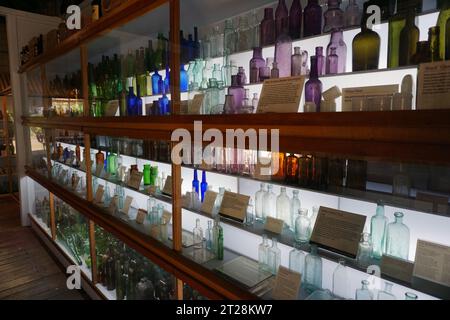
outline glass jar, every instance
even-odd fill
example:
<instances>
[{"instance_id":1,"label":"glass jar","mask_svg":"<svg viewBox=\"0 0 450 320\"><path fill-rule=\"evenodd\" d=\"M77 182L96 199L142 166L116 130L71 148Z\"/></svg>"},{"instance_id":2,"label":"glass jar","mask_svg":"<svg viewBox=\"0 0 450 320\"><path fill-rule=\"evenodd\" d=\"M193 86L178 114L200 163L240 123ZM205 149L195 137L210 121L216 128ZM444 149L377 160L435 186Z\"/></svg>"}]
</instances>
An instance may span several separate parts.
<instances>
[{"instance_id":1,"label":"glass jar","mask_svg":"<svg viewBox=\"0 0 450 320\"><path fill-rule=\"evenodd\" d=\"M403 216L404 216L402 212L397 212L393 215L395 216L395 221L387 225L386 234L386 254L396 257L401 259L408 260L409 252L410 233L409 229L403 222Z\"/></svg>"}]
</instances>

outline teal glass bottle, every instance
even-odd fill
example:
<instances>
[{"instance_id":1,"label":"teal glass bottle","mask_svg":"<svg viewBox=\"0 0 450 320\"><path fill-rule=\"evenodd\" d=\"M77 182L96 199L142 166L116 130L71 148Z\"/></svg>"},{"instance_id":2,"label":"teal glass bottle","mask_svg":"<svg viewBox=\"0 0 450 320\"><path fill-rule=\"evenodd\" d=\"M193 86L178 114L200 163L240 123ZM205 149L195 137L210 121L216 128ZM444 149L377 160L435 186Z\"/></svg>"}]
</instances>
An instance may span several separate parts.
<instances>
[{"instance_id":1,"label":"teal glass bottle","mask_svg":"<svg viewBox=\"0 0 450 320\"><path fill-rule=\"evenodd\" d=\"M224 242L223 229L220 225L219 227L219 230L217 242L217 259L219 260L223 260L224 258Z\"/></svg>"},{"instance_id":2,"label":"teal glass bottle","mask_svg":"<svg viewBox=\"0 0 450 320\"><path fill-rule=\"evenodd\" d=\"M396 212L394 215L396 220L388 225L386 231L386 254L396 257L401 259L408 260L409 253L410 233L409 229L403 222L403 218L404 214L401 212Z\"/></svg>"},{"instance_id":3,"label":"teal glass bottle","mask_svg":"<svg viewBox=\"0 0 450 320\"><path fill-rule=\"evenodd\" d=\"M312 244L311 248L311 252L306 256L305 261L305 275L304 280L307 292L310 293L316 290L322 288L322 259L318 256L317 251L317 246Z\"/></svg>"},{"instance_id":4,"label":"teal glass bottle","mask_svg":"<svg viewBox=\"0 0 450 320\"><path fill-rule=\"evenodd\" d=\"M380 201L377 205L376 213L371 219L370 231L371 235L373 248L372 255L373 258L379 259L382 257L384 249L386 228L388 221L387 217L385 215L384 208L384 204Z\"/></svg>"}]
</instances>

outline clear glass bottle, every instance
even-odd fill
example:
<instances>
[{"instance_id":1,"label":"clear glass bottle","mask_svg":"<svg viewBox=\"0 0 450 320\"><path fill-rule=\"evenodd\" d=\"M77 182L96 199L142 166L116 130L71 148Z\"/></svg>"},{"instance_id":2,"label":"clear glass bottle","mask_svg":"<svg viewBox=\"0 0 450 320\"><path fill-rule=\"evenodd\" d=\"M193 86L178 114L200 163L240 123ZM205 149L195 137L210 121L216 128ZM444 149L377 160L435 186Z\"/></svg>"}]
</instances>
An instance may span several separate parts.
<instances>
[{"instance_id":1,"label":"clear glass bottle","mask_svg":"<svg viewBox=\"0 0 450 320\"><path fill-rule=\"evenodd\" d=\"M287 194L286 192L286 188L285 187L281 187L281 191L279 196L278 196L276 201L277 213L277 218L284 221L284 227L287 228L291 228L291 216L290 212L291 208L291 200Z\"/></svg>"},{"instance_id":2,"label":"clear glass bottle","mask_svg":"<svg viewBox=\"0 0 450 320\"><path fill-rule=\"evenodd\" d=\"M293 199L292 197L290 212L291 222L290 226L292 231L295 231L295 223L297 216L298 218L299 211L301 208L301 202L299 198L299 191L297 190L293 190Z\"/></svg>"},{"instance_id":3,"label":"clear glass bottle","mask_svg":"<svg viewBox=\"0 0 450 320\"><path fill-rule=\"evenodd\" d=\"M304 280L306 289L309 294L317 289L322 289L322 259L318 256L317 251L317 245L311 245L311 251L305 258L305 269Z\"/></svg>"},{"instance_id":4,"label":"clear glass bottle","mask_svg":"<svg viewBox=\"0 0 450 320\"><path fill-rule=\"evenodd\" d=\"M373 248L371 237L369 233L362 233L360 242L359 243L357 258L357 262L359 266L365 268L371 265L371 260Z\"/></svg>"},{"instance_id":5,"label":"clear glass bottle","mask_svg":"<svg viewBox=\"0 0 450 320\"><path fill-rule=\"evenodd\" d=\"M272 67L271 74L270 78L274 79L278 79L280 76L277 62L273 62Z\"/></svg>"},{"instance_id":6,"label":"clear glass bottle","mask_svg":"<svg viewBox=\"0 0 450 320\"><path fill-rule=\"evenodd\" d=\"M263 201L263 217L264 221L267 217L271 217L276 218L276 196L274 192L273 191L273 187L272 185L268 185L268 189L264 196Z\"/></svg>"},{"instance_id":7,"label":"clear glass bottle","mask_svg":"<svg viewBox=\"0 0 450 320\"><path fill-rule=\"evenodd\" d=\"M258 104L259 102L258 93L253 93L252 105L255 111L257 110Z\"/></svg>"},{"instance_id":8,"label":"clear glass bottle","mask_svg":"<svg viewBox=\"0 0 450 320\"><path fill-rule=\"evenodd\" d=\"M393 284L391 283L385 282L385 286L384 290L378 292L378 295L377 300L396 300L396 299L395 295L392 294L392 290Z\"/></svg>"},{"instance_id":9,"label":"clear glass bottle","mask_svg":"<svg viewBox=\"0 0 450 320\"><path fill-rule=\"evenodd\" d=\"M266 185L263 183L261 183L260 186L260 190L258 190L255 194L255 208L256 220L258 221L262 221L264 220L263 215L264 202L264 198L267 192Z\"/></svg>"},{"instance_id":10,"label":"clear glass bottle","mask_svg":"<svg viewBox=\"0 0 450 320\"><path fill-rule=\"evenodd\" d=\"M346 298L350 298L349 285L349 278L347 270L347 268L345 265L345 261L343 260L339 260L338 264L333 273L332 291L335 296L346 299Z\"/></svg>"},{"instance_id":11,"label":"clear glass bottle","mask_svg":"<svg viewBox=\"0 0 450 320\"><path fill-rule=\"evenodd\" d=\"M279 0L275 12L275 38L277 39L284 30L284 21L282 20L287 19L288 21L288 10L286 5L285 0Z\"/></svg>"},{"instance_id":12,"label":"clear glass bottle","mask_svg":"<svg viewBox=\"0 0 450 320\"><path fill-rule=\"evenodd\" d=\"M278 271L281 261L281 251L277 246L277 242L278 244L277 238L272 238L272 247L269 248L268 253L268 264L270 272L275 275Z\"/></svg>"},{"instance_id":13,"label":"clear glass bottle","mask_svg":"<svg viewBox=\"0 0 450 320\"><path fill-rule=\"evenodd\" d=\"M206 230L206 249L208 250L212 250L213 234L212 221L210 220L208 220L208 226Z\"/></svg>"},{"instance_id":14,"label":"clear glass bottle","mask_svg":"<svg viewBox=\"0 0 450 320\"><path fill-rule=\"evenodd\" d=\"M406 292L405 295L405 300L418 300L418 296L414 293L410 292Z\"/></svg>"},{"instance_id":15,"label":"clear glass bottle","mask_svg":"<svg viewBox=\"0 0 450 320\"><path fill-rule=\"evenodd\" d=\"M300 249L297 243L294 243L294 248L290 251L289 256L289 269L298 273L302 275L303 278L305 266L305 255Z\"/></svg>"},{"instance_id":16,"label":"clear glass bottle","mask_svg":"<svg viewBox=\"0 0 450 320\"><path fill-rule=\"evenodd\" d=\"M228 54L232 54L236 52L236 31L233 25L233 21L231 20L226 20L225 22L224 35L224 46L223 44L224 49Z\"/></svg>"},{"instance_id":17,"label":"clear glass bottle","mask_svg":"<svg viewBox=\"0 0 450 320\"><path fill-rule=\"evenodd\" d=\"M350 27L359 26L361 21L361 15L360 10L356 2L356 0L349 0L348 5L346 8L344 16L345 20L345 27L348 28Z\"/></svg>"},{"instance_id":18,"label":"clear glass bottle","mask_svg":"<svg viewBox=\"0 0 450 320\"><path fill-rule=\"evenodd\" d=\"M253 56L251 60L250 61L250 83L257 83L261 81L260 77L259 76L259 70L265 66L265 60L263 59L262 52L262 48L260 47L256 47L254 48L253 49Z\"/></svg>"},{"instance_id":19,"label":"clear glass bottle","mask_svg":"<svg viewBox=\"0 0 450 320\"><path fill-rule=\"evenodd\" d=\"M323 33L327 33L334 30L339 30L343 28L344 26L344 13L340 8L340 0L328 0L328 8L326 12L324 14L324 22Z\"/></svg>"},{"instance_id":20,"label":"clear glass bottle","mask_svg":"<svg viewBox=\"0 0 450 320\"><path fill-rule=\"evenodd\" d=\"M239 67L238 70L238 84L242 86L246 85L247 83L247 77L245 73L245 69L243 67Z\"/></svg>"},{"instance_id":21,"label":"clear glass bottle","mask_svg":"<svg viewBox=\"0 0 450 320\"><path fill-rule=\"evenodd\" d=\"M248 50L252 42L252 37L251 33L252 31L249 25L248 16L244 15L239 17L239 24L237 32L237 51L241 51L240 52Z\"/></svg>"},{"instance_id":22,"label":"clear glass bottle","mask_svg":"<svg viewBox=\"0 0 450 320\"><path fill-rule=\"evenodd\" d=\"M196 219L196 225L194 229L193 230L193 238L194 248L199 249L203 248L203 231L200 225L200 219Z\"/></svg>"},{"instance_id":23,"label":"clear glass bottle","mask_svg":"<svg viewBox=\"0 0 450 320\"><path fill-rule=\"evenodd\" d=\"M292 44L292 40L288 33L288 24L289 22L287 18L283 18L282 23L282 27L280 32L277 38L275 46L275 60L278 66L279 73L279 77L291 77L291 66Z\"/></svg>"},{"instance_id":24,"label":"clear glass bottle","mask_svg":"<svg viewBox=\"0 0 450 320\"><path fill-rule=\"evenodd\" d=\"M299 214L296 219L295 224L295 240L300 243L306 243L309 241L310 224L310 219L308 216L308 210L306 209L299 209Z\"/></svg>"},{"instance_id":25,"label":"clear glass bottle","mask_svg":"<svg viewBox=\"0 0 450 320\"><path fill-rule=\"evenodd\" d=\"M322 97L322 82L318 78L318 73L317 60L315 56L311 56L311 71L309 80L305 83L305 103L314 103L316 108L316 112L320 112L320 105Z\"/></svg>"},{"instance_id":26,"label":"clear glass bottle","mask_svg":"<svg viewBox=\"0 0 450 320\"><path fill-rule=\"evenodd\" d=\"M260 45L261 47L273 45L275 42L275 23L273 11L273 8L265 8L264 11L264 17L260 24Z\"/></svg>"},{"instance_id":27,"label":"clear glass bottle","mask_svg":"<svg viewBox=\"0 0 450 320\"><path fill-rule=\"evenodd\" d=\"M393 180L393 194L399 196L405 197L409 197L411 185L411 182L409 177L407 173L404 169L403 164L401 164L400 163L399 172L394 175Z\"/></svg>"},{"instance_id":28,"label":"clear glass bottle","mask_svg":"<svg viewBox=\"0 0 450 320\"><path fill-rule=\"evenodd\" d=\"M268 235L264 234L262 236L262 241L258 248L258 259L259 269L267 271L268 269L268 251L270 247L269 246L267 236Z\"/></svg>"},{"instance_id":29,"label":"clear glass bottle","mask_svg":"<svg viewBox=\"0 0 450 320\"><path fill-rule=\"evenodd\" d=\"M214 217L218 216L219 211L220 209L224 194L225 190L225 188L221 187L219 188L219 192L216 198L213 209L213 215Z\"/></svg>"},{"instance_id":30,"label":"clear glass bottle","mask_svg":"<svg viewBox=\"0 0 450 320\"><path fill-rule=\"evenodd\" d=\"M386 254L406 260L408 260L409 252L410 233L409 229L403 222L403 216L404 216L402 212L394 212L395 221L387 225L386 232Z\"/></svg>"},{"instance_id":31,"label":"clear glass bottle","mask_svg":"<svg viewBox=\"0 0 450 320\"><path fill-rule=\"evenodd\" d=\"M400 34L399 55L399 66L407 66L412 64L412 57L416 54L417 44L419 40L419 34L420 34L419 30L415 24L415 15L414 8L410 8L407 15L405 27L401 30Z\"/></svg>"},{"instance_id":32,"label":"clear glass bottle","mask_svg":"<svg viewBox=\"0 0 450 320\"><path fill-rule=\"evenodd\" d=\"M300 76L301 74L302 61L301 48L299 47L294 47L294 53L291 58L291 76Z\"/></svg>"},{"instance_id":33,"label":"clear glass bottle","mask_svg":"<svg viewBox=\"0 0 450 320\"><path fill-rule=\"evenodd\" d=\"M369 288L369 281L365 280L362 280L361 282L362 286L361 288L356 290L355 296L355 300L373 300L373 294Z\"/></svg>"},{"instance_id":34,"label":"clear glass bottle","mask_svg":"<svg viewBox=\"0 0 450 320\"><path fill-rule=\"evenodd\" d=\"M322 9L317 0L308 0L307 6L305 8L303 14L303 36L308 37L321 34L322 24Z\"/></svg>"},{"instance_id":35,"label":"clear glass bottle","mask_svg":"<svg viewBox=\"0 0 450 320\"><path fill-rule=\"evenodd\" d=\"M245 222L245 225L250 226L254 224L255 217L254 208L253 202L251 198L247 207Z\"/></svg>"},{"instance_id":36,"label":"clear glass bottle","mask_svg":"<svg viewBox=\"0 0 450 320\"><path fill-rule=\"evenodd\" d=\"M347 51L347 47L343 39L343 32L342 30L332 31L330 42L327 47L327 58L331 55L331 51L334 47L336 49L337 61L337 72L335 73L342 73L346 72ZM329 65L327 61L327 74L330 66Z\"/></svg>"},{"instance_id":37,"label":"clear glass bottle","mask_svg":"<svg viewBox=\"0 0 450 320\"><path fill-rule=\"evenodd\" d=\"M377 205L376 214L371 218L370 231L373 246L372 257L377 259L381 259L384 250L385 244L386 229L388 221L387 217L385 216L385 212L384 205L380 200Z\"/></svg>"}]
</instances>

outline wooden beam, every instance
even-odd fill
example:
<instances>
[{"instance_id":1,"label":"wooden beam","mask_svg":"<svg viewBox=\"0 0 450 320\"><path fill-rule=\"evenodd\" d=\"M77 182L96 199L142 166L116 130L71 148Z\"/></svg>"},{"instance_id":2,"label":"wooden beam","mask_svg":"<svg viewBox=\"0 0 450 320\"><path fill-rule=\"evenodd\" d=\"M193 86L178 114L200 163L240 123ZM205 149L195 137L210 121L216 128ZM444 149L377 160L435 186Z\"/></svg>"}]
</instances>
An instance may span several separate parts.
<instances>
[{"instance_id":1,"label":"wooden beam","mask_svg":"<svg viewBox=\"0 0 450 320\"><path fill-rule=\"evenodd\" d=\"M171 94L172 114L180 114L180 103L181 99L180 92L180 48L180 0L170 0L170 67L170 86Z\"/></svg>"}]
</instances>

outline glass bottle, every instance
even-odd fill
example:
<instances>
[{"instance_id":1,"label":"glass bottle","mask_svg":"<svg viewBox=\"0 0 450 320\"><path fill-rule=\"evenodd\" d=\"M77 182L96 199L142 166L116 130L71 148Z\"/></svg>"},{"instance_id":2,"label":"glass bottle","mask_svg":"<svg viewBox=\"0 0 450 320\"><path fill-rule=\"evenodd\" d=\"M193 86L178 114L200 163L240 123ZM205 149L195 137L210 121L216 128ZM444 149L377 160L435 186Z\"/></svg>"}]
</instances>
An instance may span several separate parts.
<instances>
[{"instance_id":1,"label":"glass bottle","mask_svg":"<svg viewBox=\"0 0 450 320\"><path fill-rule=\"evenodd\" d=\"M356 0L349 0L348 6L346 8L344 16L345 18L345 27L347 28L357 26L359 26L361 21L361 16L359 8L356 2Z\"/></svg>"},{"instance_id":2,"label":"glass bottle","mask_svg":"<svg viewBox=\"0 0 450 320\"><path fill-rule=\"evenodd\" d=\"M213 234L212 221L210 220L208 220L208 226L206 230L206 249L211 250L212 250Z\"/></svg>"},{"instance_id":3,"label":"glass bottle","mask_svg":"<svg viewBox=\"0 0 450 320\"><path fill-rule=\"evenodd\" d=\"M198 179L198 174L197 169L194 169L194 174L193 172L194 176L192 182L192 187L195 191L198 195L199 193L199 185L200 183Z\"/></svg>"},{"instance_id":4,"label":"glass bottle","mask_svg":"<svg viewBox=\"0 0 450 320\"><path fill-rule=\"evenodd\" d=\"M361 32L356 35L353 40L352 46L353 52L353 71L362 71L378 69L379 62L380 48L380 38L378 34L370 29L368 25L368 19L369 15L365 12L367 12L368 1L364 5L364 11L363 18L361 24Z\"/></svg>"},{"instance_id":5,"label":"glass bottle","mask_svg":"<svg viewBox=\"0 0 450 320\"><path fill-rule=\"evenodd\" d=\"M203 248L203 231L200 225L200 219L196 219L196 225L194 229L193 230L193 240L194 248L199 249Z\"/></svg>"},{"instance_id":6,"label":"glass bottle","mask_svg":"<svg viewBox=\"0 0 450 320\"><path fill-rule=\"evenodd\" d=\"M243 85L247 84L247 77L245 73L245 71L243 67L239 67L238 72L238 84L242 86L245 86Z\"/></svg>"},{"instance_id":7,"label":"glass bottle","mask_svg":"<svg viewBox=\"0 0 450 320\"><path fill-rule=\"evenodd\" d=\"M440 29L440 35L439 39L440 47L440 60L448 60L450 57L450 49L448 45L449 43L450 25L449 21L450 17L450 1L443 1L437 23Z\"/></svg>"},{"instance_id":8,"label":"glass bottle","mask_svg":"<svg viewBox=\"0 0 450 320\"><path fill-rule=\"evenodd\" d=\"M347 49L347 47L343 39L343 33L340 29L339 31L333 31L331 35L331 39L329 44L327 47L327 58L331 55L331 51L334 47L336 49L336 53L337 57L333 58L337 60L337 73L342 73L346 72ZM328 61L327 62L327 71L329 67ZM328 70L327 73L328 75Z\"/></svg>"},{"instance_id":9,"label":"glass bottle","mask_svg":"<svg viewBox=\"0 0 450 320\"><path fill-rule=\"evenodd\" d=\"M264 11L264 17L260 24L260 46L263 47L273 45L275 42L275 22L273 14L273 8L265 8Z\"/></svg>"},{"instance_id":10,"label":"glass bottle","mask_svg":"<svg viewBox=\"0 0 450 320\"><path fill-rule=\"evenodd\" d=\"M150 171L151 165L149 164L144 164L143 175L144 185L150 185Z\"/></svg>"},{"instance_id":11,"label":"glass bottle","mask_svg":"<svg viewBox=\"0 0 450 320\"><path fill-rule=\"evenodd\" d=\"M318 4L318 0L308 0L307 6L305 8L303 14L303 36L308 37L321 34L322 24L322 7Z\"/></svg>"},{"instance_id":12,"label":"glass bottle","mask_svg":"<svg viewBox=\"0 0 450 320\"><path fill-rule=\"evenodd\" d=\"M129 93L127 97L127 115L130 116L136 116L137 114L137 97L135 96L133 87L129 87Z\"/></svg>"},{"instance_id":13,"label":"glass bottle","mask_svg":"<svg viewBox=\"0 0 450 320\"><path fill-rule=\"evenodd\" d=\"M257 111L257 109L259 102L258 93L253 93L252 105L255 111L256 109Z\"/></svg>"},{"instance_id":14,"label":"glass bottle","mask_svg":"<svg viewBox=\"0 0 450 320\"><path fill-rule=\"evenodd\" d=\"M407 173L404 169L403 164L400 164L399 172L394 175L393 180L393 194L399 196L409 197L411 185L411 182L409 177Z\"/></svg>"},{"instance_id":15,"label":"glass bottle","mask_svg":"<svg viewBox=\"0 0 450 320\"><path fill-rule=\"evenodd\" d=\"M334 30L338 30L343 28L344 26L344 13L340 8L340 0L328 0L328 8L326 12L324 14L324 22L323 33L327 33Z\"/></svg>"},{"instance_id":16,"label":"glass bottle","mask_svg":"<svg viewBox=\"0 0 450 320\"><path fill-rule=\"evenodd\" d=\"M280 75L279 76L279 71L277 62L273 62L272 67L271 74L270 78L274 79L278 79Z\"/></svg>"},{"instance_id":17,"label":"glass bottle","mask_svg":"<svg viewBox=\"0 0 450 320\"><path fill-rule=\"evenodd\" d=\"M243 100L245 96L245 91L243 87L238 83L238 76L233 74L231 78L232 80L231 86L228 89L228 95L232 95L233 96L234 104L234 108L237 114L238 112L239 114L240 109L242 106Z\"/></svg>"},{"instance_id":18,"label":"glass bottle","mask_svg":"<svg viewBox=\"0 0 450 320\"><path fill-rule=\"evenodd\" d=\"M365 268L371 265L371 260L373 248L371 237L369 233L362 233L358 248L357 259L356 259L359 266Z\"/></svg>"},{"instance_id":19,"label":"glass bottle","mask_svg":"<svg viewBox=\"0 0 450 320\"><path fill-rule=\"evenodd\" d=\"M286 161L286 182L293 183L297 183L298 181L299 158L297 155L296 155L291 153L287 156Z\"/></svg>"},{"instance_id":20,"label":"glass bottle","mask_svg":"<svg viewBox=\"0 0 450 320\"><path fill-rule=\"evenodd\" d=\"M181 64L180 79L180 91L183 92L188 92L189 86L189 79L187 71L186 72L184 64Z\"/></svg>"},{"instance_id":21,"label":"glass bottle","mask_svg":"<svg viewBox=\"0 0 450 320\"><path fill-rule=\"evenodd\" d=\"M208 189L208 184L206 180L206 173L203 169L202 174L202 180L200 186L200 193L201 201L203 204L205 194Z\"/></svg>"},{"instance_id":22,"label":"glass bottle","mask_svg":"<svg viewBox=\"0 0 450 320\"><path fill-rule=\"evenodd\" d=\"M217 257L216 255L217 260L223 260L224 258L224 243L223 228L219 226L219 229L217 243Z\"/></svg>"},{"instance_id":23,"label":"glass bottle","mask_svg":"<svg viewBox=\"0 0 450 320\"><path fill-rule=\"evenodd\" d=\"M319 206L313 206L312 211L310 218L310 230L309 234L312 235L314 228L318 215L319 210Z\"/></svg>"},{"instance_id":24,"label":"glass bottle","mask_svg":"<svg viewBox=\"0 0 450 320\"><path fill-rule=\"evenodd\" d=\"M308 216L308 210L303 208L299 210L299 214L296 218L295 223L295 238L296 242L301 243L306 243L309 241L310 231L310 224L311 222L309 217Z\"/></svg>"},{"instance_id":25,"label":"glass bottle","mask_svg":"<svg viewBox=\"0 0 450 320\"><path fill-rule=\"evenodd\" d=\"M320 105L322 97L322 82L318 78L318 73L317 60L315 56L311 56L311 70L309 79L305 85L305 102L314 103L316 108L316 112L320 112Z\"/></svg>"},{"instance_id":26,"label":"glass bottle","mask_svg":"<svg viewBox=\"0 0 450 320\"><path fill-rule=\"evenodd\" d=\"M414 293L410 292L406 292L405 295L405 300L417 300L418 298L418 296Z\"/></svg>"},{"instance_id":27,"label":"glass bottle","mask_svg":"<svg viewBox=\"0 0 450 320\"><path fill-rule=\"evenodd\" d=\"M268 185L268 189L266 193L264 194L263 203L263 219L264 221L267 217L271 217L276 218L276 196L273 192L273 187L272 185Z\"/></svg>"},{"instance_id":28,"label":"glass bottle","mask_svg":"<svg viewBox=\"0 0 450 320\"><path fill-rule=\"evenodd\" d=\"M430 48L430 57L431 62L440 61L440 57L439 53L440 47L439 39L440 37L440 29L438 26L434 27L429 28L428 41ZM414 61L411 62L414 64Z\"/></svg>"},{"instance_id":29,"label":"glass bottle","mask_svg":"<svg viewBox=\"0 0 450 320\"><path fill-rule=\"evenodd\" d=\"M273 62L273 58L267 58L266 60L266 64L265 66L260 68L259 71L259 81L262 82L267 79L270 79L271 77L271 67Z\"/></svg>"},{"instance_id":30,"label":"glass bottle","mask_svg":"<svg viewBox=\"0 0 450 320\"><path fill-rule=\"evenodd\" d=\"M254 208L254 207L252 199L250 199L247 208L246 212L245 225L250 226L254 224L255 217Z\"/></svg>"},{"instance_id":31,"label":"glass bottle","mask_svg":"<svg viewBox=\"0 0 450 320\"><path fill-rule=\"evenodd\" d=\"M387 64L389 68L397 68L399 65L399 58L400 36L401 32L405 26L406 22L406 18L405 5L401 3L405 0L401 1L397 1L397 9L395 15L389 18L388 35L388 62Z\"/></svg>"},{"instance_id":32,"label":"glass bottle","mask_svg":"<svg viewBox=\"0 0 450 320\"><path fill-rule=\"evenodd\" d=\"M417 43L419 40L419 30L415 24L415 14L413 8L410 8L406 20L405 26L400 33L399 56L399 66L404 66L411 65L411 58L415 55L417 47Z\"/></svg>"},{"instance_id":33,"label":"glass bottle","mask_svg":"<svg viewBox=\"0 0 450 320\"><path fill-rule=\"evenodd\" d=\"M143 101L141 97L140 85L137 85L137 89L136 104L136 115L141 116L143 115Z\"/></svg>"},{"instance_id":34,"label":"glass bottle","mask_svg":"<svg viewBox=\"0 0 450 320\"><path fill-rule=\"evenodd\" d=\"M298 215L301 208L301 202L299 198L299 191L297 190L293 190L293 197L291 203L290 213L291 223L291 230L294 231L295 231L295 223Z\"/></svg>"},{"instance_id":35,"label":"glass bottle","mask_svg":"<svg viewBox=\"0 0 450 320\"><path fill-rule=\"evenodd\" d=\"M316 58L317 62L318 76L322 76L326 74L326 62L325 57L323 54L323 47L320 46L315 48Z\"/></svg>"},{"instance_id":36,"label":"glass bottle","mask_svg":"<svg viewBox=\"0 0 450 320\"><path fill-rule=\"evenodd\" d=\"M286 192L286 188L285 187L281 187L281 191L279 196L277 198L276 202L277 214L277 218L283 221L284 221L284 227L287 228L291 228L291 217L290 212L291 202L289 197Z\"/></svg>"},{"instance_id":37,"label":"glass bottle","mask_svg":"<svg viewBox=\"0 0 450 320\"><path fill-rule=\"evenodd\" d=\"M327 57L327 74L337 74L338 72L338 56L336 53L336 48L332 47L334 48L331 48L330 53Z\"/></svg>"},{"instance_id":38,"label":"glass bottle","mask_svg":"<svg viewBox=\"0 0 450 320\"><path fill-rule=\"evenodd\" d=\"M400 212L394 212L395 221L387 225L386 232L386 254L406 260L408 260L409 251L410 233L409 229L403 222L403 218L404 214Z\"/></svg>"},{"instance_id":39,"label":"glass bottle","mask_svg":"<svg viewBox=\"0 0 450 320\"><path fill-rule=\"evenodd\" d=\"M268 235L264 234L262 236L262 241L260 245L258 247L258 261L259 269L267 271L268 269L268 251L270 247L269 246L267 236Z\"/></svg>"},{"instance_id":40,"label":"glass bottle","mask_svg":"<svg viewBox=\"0 0 450 320\"><path fill-rule=\"evenodd\" d=\"M302 59L301 51L300 47L294 47L294 53L291 58L291 76L299 76L301 75Z\"/></svg>"},{"instance_id":41,"label":"glass bottle","mask_svg":"<svg viewBox=\"0 0 450 320\"><path fill-rule=\"evenodd\" d=\"M293 0L289 11L289 34L292 40L293 39L298 39L301 37L302 15L302 8L300 0Z\"/></svg>"},{"instance_id":42,"label":"glass bottle","mask_svg":"<svg viewBox=\"0 0 450 320\"><path fill-rule=\"evenodd\" d=\"M377 205L376 214L371 218L370 231L373 246L372 257L377 259L381 259L384 249L385 244L386 228L388 221L385 215L384 205L380 200Z\"/></svg>"},{"instance_id":43,"label":"glass bottle","mask_svg":"<svg viewBox=\"0 0 450 320\"><path fill-rule=\"evenodd\" d=\"M98 149L98 153L97 151L95 158L96 156L96 165L99 166L104 166L104 153L99 150Z\"/></svg>"},{"instance_id":44,"label":"glass bottle","mask_svg":"<svg viewBox=\"0 0 450 320\"><path fill-rule=\"evenodd\" d=\"M279 0L275 12L275 38L277 39L284 32L284 19L288 19L288 10L286 5L285 0Z\"/></svg>"},{"instance_id":45,"label":"glass bottle","mask_svg":"<svg viewBox=\"0 0 450 320\"><path fill-rule=\"evenodd\" d=\"M258 190L255 194L255 208L256 220L259 221L263 221L264 219L263 213L264 203L264 198L267 192L265 183L261 183L260 186L260 190Z\"/></svg>"},{"instance_id":46,"label":"glass bottle","mask_svg":"<svg viewBox=\"0 0 450 320\"><path fill-rule=\"evenodd\" d=\"M278 34L275 47L275 61L277 62L279 73L279 77L291 77L291 66L292 44L292 40L288 34L288 24L289 22L287 18L283 18L280 31ZM284 1L285 0L279 0Z\"/></svg>"},{"instance_id":47,"label":"glass bottle","mask_svg":"<svg viewBox=\"0 0 450 320\"><path fill-rule=\"evenodd\" d=\"M356 290L355 296L355 300L373 300L373 294L369 288L369 281L365 280L362 280L361 282L362 286L361 288Z\"/></svg>"},{"instance_id":48,"label":"glass bottle","mask_svg":"<svg viewBox=\"0 0 450 320\"><path fill-rule=\"evenodd\" d=\"M281 251L277 246L277 238L272 238L272 246L268 251L268 262L269 270L273 275L277 274L281 261Z\"/></svg>"},{"instance_id":49,"label":"glass bottle","mask_svg":"<svg viewBox=\"0 0 450 320\"><path fill-rule=\"evenodd\" d=\"M300 249L297 243L294 243L294 248L290 251L289 256L289 269L302 275L303 276L304 275L305 263L305 255Z\"/></svg>"},{"instance_id":50,"label":"glass bottle","mask_svg":"<svg viewBox=\"0 0 450 320\"><path fill-rule=\"evenodd\" d=\"M155 71L153 75L152 76L152 85L153 95L158 95L162 93L161 87L160 84L162 80L162 76L157 72L159 71L155 69Z\"/></svg>"},{"instance_id":51,"label":"glass bottle","mask_svg":"<svg viewBox=\"0 0 450 320\"><path fill-rule=\"evenodd\" d=\"M318 256L317 251L317 245L312 244L311 247L311 251L305 258L305 269L304 280L307 292L309 293L322 288L322 259Z\"/></svg>"},{"instance_id":52,"label":"glass bottle","mask_svg":"<svg viewBox=\"0 0 450 320\"><path fill-rule=\"evenodd\" d=\"M219 231L220 227L220 216L217 214L214 219L213 227L212 232L213 236L212 241L212 252L215 254L213 255L217 255L218 241L217 243Z\"/></svg>"},{"instance_id":53,"label":"glass bottle","mask_svg":"<svg viewBox=\"0 0 450 320\"><path fill-rule=\"evenodd\" d=\"M333 273L332 291L335 296L342 298L348 298L350 297L349 290L349 279L347 269L345 265L345 261L343 260L339 260L338 264Z\"/></svg>"},{"instance_id":54,"label":"glass bottle","mask_svg":"<svg viewBox=\"0 0 450 320\"><path fill-rule=\"evenodd\" d=\"M385 286L384 290L378 292L378 296L377 299L380 300L396 300L396 299L395 295L392 294L392 290L393 284L391 283L385 282Z\"/></svg>"},{"instance_id":55,"label":"glass bottle","mask_svg":"<svg viewBox=\"0 0 450 320\"><path fill-rule=\"evenodd\" d=\"M257 83L261 81L260 77L259 76L259 70L265 66L265 61L262 56L262 48L260 47L257 47L253 48L253 56L251 60L250 61L250 83Z\"/></svg>"},{"instance_id":56,"label":"glass bottle","mask_svg":"<svg viewBox=\"0 0 450 320\"><path fill-rule=\"evenodd\" d=\"M281 152L272 152L272 179L275 180L284 181L286 176L285 159L285 154ZM277 164L277 169L276 167Z\"/></svg>"},{"instance_id":57,"label":"glass bottle","mask_svg":"<svg viewBox=\"0 0 450 320\"><path fill-rule=\"evenodd\" d=\"M237 51L245 51L249 49L249 44L251 44L252 36L251 38L251 33L252 31L249 25L248 17L244 15L239 17L239 24L237 32Z\"/></svg>"},{"instance_id":58,"label":"glass bottle","mask_svg":"<svg viewBox=\"0 0 450 320\"><path fill-rule=\"evenodd\" d=\"M226 50L228 54L232 54L237 51L236 50L236 34L235 29L234 29L232 20L226 20L225 22L224 35L224 50Z\"/></svg>"}]
</instances>

